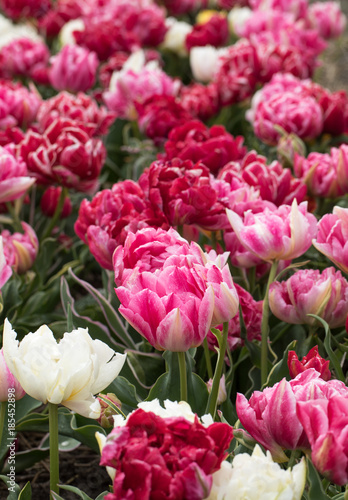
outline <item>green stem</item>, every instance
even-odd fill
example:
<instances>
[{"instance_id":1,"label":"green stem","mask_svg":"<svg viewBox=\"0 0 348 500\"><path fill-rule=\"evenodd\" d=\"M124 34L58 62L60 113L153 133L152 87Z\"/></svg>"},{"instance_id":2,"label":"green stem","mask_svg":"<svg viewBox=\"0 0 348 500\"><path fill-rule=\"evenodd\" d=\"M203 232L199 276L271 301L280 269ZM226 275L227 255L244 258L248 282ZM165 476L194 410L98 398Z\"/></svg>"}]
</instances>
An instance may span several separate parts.
<instances>
[{"instance_id":1,"label":"green stem","mask_svg":"<svg viewBox=\"0 0 348 500\"><path fill-rule=\"evenodd\" d=\"M261 385L264 386L267 380L268 374L268 351L269 317L269 289L271 284L275 278L278 265L278 261L274 261L272 264L269 275L263 305L261 331Z\"/></svg>"},{"instance_id":2,"label":"green stem","mask_svg":"<svg viewBox=\"0 0 348 500\"><path fill-rule=\"evenodd\" d=\"M48 403L49 411L49 423L50 445L50 491L59 494L59 489L58 485L59 479L59 454L58 431L58 405L52 403Z\"/></svg>"},{"instance_id":3,"label":"green stem","mask_svg":"<svg viewBox=\"0 0 348 500\"><path fill-rule=\"evenodd\" d=\"M208 377L210 379L214 378L213 377L213 373L210 355L210 351L208 345L207 338L205 338L203 342L204 353L205 357L207 371Z\"/></svg>"},{"instance_id":4,"label":"green stem","mask_svg":"<svg viewBox=\"0 0 348 500\"><path fill-rule=\"evenodd\" d=\"M181 401L183 401L187 402L188 398L187 387L187 382L186 363L185 352L178 352L179 371L180 375L180 397Z\"/></svg>"},{"instance_id":5,"label":"green stem","mask_svg":"<svg viewBox=\"0 0 348 500\"><path fill-rule=\"evenodd\" d=\"M6 412L7 408L7 401L3 401L5 402L1 402L0 411L0 445L1 445L3 434L4 427L5 423Z\"/></svg>"},{"instance_id":6,"label":"green stem","mask_svg":"<svg viewBox=\"0 0 348 500\"><path fill-rule=\"evenodd\" d=\"M12 202L7 202L6 205L7 209L10 214L12 218L13 224L14 229L19 232L22 233L24 233L20 218L13 205Z\"/></svg>"},{"instance_id":7,"label":"green stem","mask_svg":"<svg viewBox=\"0 0 348 500\"><path fill-rule=\"evenodd\" d=\"M50 236L53 229L57 223L62 212L64 205L65 199L68 193L68 189L66 187L62 187L62 189L59 200L54 213L42 236L42 240Z\"/></svg>"},{"instance_id":8,"label":"green stem","mask_svg":"<svg viewBox=\"0 0 348 500\"><path fill-rule=\"evenodd\" d=\"M210 413L214 420L216 412L218 395L219 391L219 387L223 369L225 355L227 347L228 329L228 322L223 322L223 330L221 338L217 337L219 345L218 358L215 370L211 392L209 396L206 413Z\"/></svg>"}]
</instances>

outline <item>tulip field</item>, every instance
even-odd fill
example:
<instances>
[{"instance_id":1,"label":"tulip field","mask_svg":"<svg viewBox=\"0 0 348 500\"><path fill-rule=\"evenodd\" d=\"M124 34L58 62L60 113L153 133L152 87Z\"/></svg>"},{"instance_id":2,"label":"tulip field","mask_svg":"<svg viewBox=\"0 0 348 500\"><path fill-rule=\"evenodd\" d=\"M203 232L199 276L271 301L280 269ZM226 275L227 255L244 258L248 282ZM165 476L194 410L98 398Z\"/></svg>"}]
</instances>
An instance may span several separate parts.
<instances>
[{"instance_id":1,"label":"tulip field","mask_svg":"<svg viewBox=\"0 0 348 500\"><path fill-rule=\"evenodd\" d=\"M0 500L348 500L348 82L325 84L322 77L335 47L346 50L348 5L334 1L285 0L0 0Z\"/></svg>"}]
</instances>

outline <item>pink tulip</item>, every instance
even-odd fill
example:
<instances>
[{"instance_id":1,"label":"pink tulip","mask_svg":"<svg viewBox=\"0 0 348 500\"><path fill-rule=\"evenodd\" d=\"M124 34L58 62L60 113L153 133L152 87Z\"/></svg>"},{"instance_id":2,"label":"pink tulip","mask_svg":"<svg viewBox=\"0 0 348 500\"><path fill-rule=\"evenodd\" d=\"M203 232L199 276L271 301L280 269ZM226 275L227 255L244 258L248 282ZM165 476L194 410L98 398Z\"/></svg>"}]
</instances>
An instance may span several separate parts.
<instances>
[{"instance_id":1,"label":"pink tulip","mask_svg":"<svg viewBox=\"0 0 348 500\"><path fill-rule=\"evenodd\" d=\"M11 267L8 263L4 253L3 243L3 239L1 235L0 238L0 290L12 275L12 271Z\"/></svg>"},{"instance_id":2,"label":"pink tulip","mask_svg":"<svg viewBox=\"0 0 348 500\"><path fill-rule=\"evenodd\" d=\"M281 320L291 324L307 324L312 325L316 322L315 318L308 316L308 314L313 314L319 316L325 320L331 328L336 328L344 326L348 312L348 282L342 275L340 271L336 272L335 268L331 267L323 270L321 274L319 270L308 269L296 271L288 280L280 282L273 282L270 287L269 298L269 303L272 313Z\"/></svg>"},{"instance_id":3,"label":"pink tulip","mask_svg":"<svg viewBox=\"0 0 348 500\"><path fill-rule=\"evenodd\" d=\"M309 25L312 29L318 30L320 36L326 39L337 38L343 33L346 25L347 19L341 9L339 2L335 1L327 1L324 3L320 2L316 2L309 6L306 18Z\"/></svg>"},{"instance_id":4,"label":"pink tulip","mask_svg":"<svg viewBox=\"0 0 348 500\"><path fill-rule=\"evenodd\" d=\"M307 201L298 205L295 198L291 206L285 205L281 205L277 210L271 211L267 208L261 213L254 214L249 211L245 212L243 220L237 213L227 209L226 212L231 225L241 243L248 250L265 261L271 262L275 260L290 260L300 256L307 251L317 230L317 222L315 216L307 211Z\"/></svg>"},{"instance_id":5,"label":"pink tulip","mask_svg":"<svg viewBox=\"0 0 348 500\"><path fill-rule=\"evenodd\" d=\"M331 148L330 154L326 153L323 154L315 152L311 153L305 158L299 155L295 155L294 169L296 176L302 179L308 186L310 194L314 196L336 198L344 195L348 193L348 145L344 144L337 148Z\"/></svg>"},{"instance_id":6,"label":"pink tulip","mask_svg":"<svg viewBox=\"0 0 348 500\"><path fill-rule=\"evenodd\" d=\"M32 77L39 72L45 72L50 53L46 44L39 40L32 40L29 38L24 37L14 39L0 49L0 75L7 79L11 79L21 77Z\"/></svg>"},{"instance_id":7,"label":"pink tulip","mask_svg":"<svg viewBox=\"0 0 348 500\"><path fill-rule=\"evenodd\" d=\"M252 437L272 453L273 458L278 461L288 460L282 449L308 449L311 445L298 418L296 405L298 401L318 400L327 399L332 396L342 396L348 399L348 389L344 383L337 380L324 381L315 369L309 368L288 383L285 378L273 386L265 388L262 392L255 391L248 402L243 394L237 393L236 406L238 417L246 431L250 433Z\"/></svg>"},{"instance_id":8,"label":"pink tulip","mask_svg":"<svg viewBox=\"0 0 348 500\"><path fill-rule=\"evenodd\" d=\"M127 237L124 247L117 247L113 257L115 273L117 283L123 283L115 291L121 303L120 311L127 321L157 349L183 352L202 343L212 325L229 321L238 311L238 298L228 266L223 265L221 270L212 256L204 254L196 244L185 241L174 230L166 231L158 229L147 228Z\"/></svg>"},{"instance_id":9,"label":"pink tulip","mask_svg":"<svg viewBox=\"0 0 348 500\"><path fill-rule=\"evenodd\" d=\"M323 399L313 401L299 402L297 405L297 411L298 417L305 431L311 446L311 458L314 465L320 473L331 481L339 485L345 485L348 481L348 450L347 443L348 421L348 398L335 395L327 400Z\"/></svg>"},{"instance_id":10,"label":"pink tulip","mask_svg":"<svg viewBox=\"0 0 348 500\"><path fill-rule=\"evenodd\" d=\"M326 214L319 220L317 238L313 242L314 247L320 252L322 253L344 272L348 274L348 209L337 206L335 206L332 214Z\"/></svg>"},{"instance_id":11,"label":"pink tulip","mask_svg":"<svg viewBox=\"0 0 348 500\"><path fill-rule=\"evenodd\" d=\"M22 196L32 186L35 181L35 179L27 175L27 169L26 165L21 158L16 158L5 146L4 148L0 146L0 203L12 201Z\"/></svg>"},{"instance_id":12,"label":"pink tulip","mask_svg":"<svg viewBox=\"0 0 348 500\"><path fill-rule=\"evenodd\" d=\"M330 361L323 358L319 355L318 350L318 346L314 346L308 353L307 355L303 357L302 361L299 360L296 352L292 350L288 352L288 365L289 371L291 378L295 378L299 374L310 368L314 368L318 372L319 372L324 381L328 381L331 377L331 373L329 367Z\"/></svg>"},{"instance_id":13,"label":"pink tulip","mask_svg":"<svg viewBox=\"0 0 348 500\"><path fill-rule=\"evenodd\" d=\"M0 402L4 402L8 401L10 395L17 400L21 399L26 394L17 379L13 376L8 367L4 358L3 349L1 347L0 354Z\"/></svg>"},{"instance_id":14,"label":"pink tulip","mask_svg":"<svg viewBox=\"0 0 348 500\"><path fill-rule=\"evenodd\" d=\"M51 58L51 67L49 70L49 77L51 85L58 90L67 90L73 92L83 91L84 92L93 87L96 77L96 73L99 62L96 54L82 47L75 45L66 45L57 55Z\"/></svg>"},{"instance_id":15,"label":"pink tulip","mask_svg":"<svg viewBox=\"0 0 348 500\"><path fill-rule=\"evenodd\" d=\"M7 230L3 230L1 234L4 246L4 253L7 261L17 273L22 274L29 270L33 265L37 255L39 247L39 243L35 232L29 224L22 222L23 233L16 232L12 234Z\"/></svg>"},{"instance_id":16,"label":"pink tulip","mask_svg":"<svg viewBox=\"0 0 348 500\"><path fill-rule=\"evenodd\" d=\"M61 187L50 186L43 194L40 203L40 207L44 215L48 217L52 217L55 212L61 195L62 189ZM63 207L59 218L66 218L71 214L72 210L72 204L70 198L66 197L64 201Z\"/></svg>"}]
</instances>

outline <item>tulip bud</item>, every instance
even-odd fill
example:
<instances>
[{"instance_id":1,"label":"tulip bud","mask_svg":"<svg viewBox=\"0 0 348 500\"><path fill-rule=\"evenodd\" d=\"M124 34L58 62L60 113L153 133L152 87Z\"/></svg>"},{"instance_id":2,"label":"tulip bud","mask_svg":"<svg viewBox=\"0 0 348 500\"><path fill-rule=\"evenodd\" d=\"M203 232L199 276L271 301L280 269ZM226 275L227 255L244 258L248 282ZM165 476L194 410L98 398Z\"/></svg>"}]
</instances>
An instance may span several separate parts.
<instances>
[{"instance_id":1,"label":"tulip bud","mask_svg":"<svg viewBox=\"0 0 348 500\"><path fill-rule=\"evenodd\" d=\"M97 398L100 404L101 410L100 416L98 419L98 423L104 428L108 428L113 427L114 423L113 416L118 414L115 408L115 406L120 409L122 405L121 401L117 398L115 394L111 393L105 394L100 394L98 398Z\"/></svg>"},{"instance_id":2,"label":"tulip bud","mask_svg":"<svg viewBox=\"0 0 348 500\"><path fill-rule=\"evenodd\" d=\"M227 397L226 387L225 380L225 375L222 375L221 379L220 379L218 395L217 400L217 405L219 405L226 401ZM213 379L208 379L210 380L206 383L209 394L211 393L213 383Z\"/></svg>"},{"instance_id":3,"label":"tulip bud","mask_svg":"<svg viewBox=\"0 0 348 500\"><path fill-rule=\"evenodd\" d=\"M40 206L43 213L48 217L52 217L56 210L62 190L62 187L58 187L50 186L44 193L41 199ZM72 210L72 206L70 198L65 198L63 207L61 213L60 218L65 218L70 215Z\"/></svg>"},{"instance_id":4,"label":"tulip bud","mask_svg":"<svg viewBox=\"0 0 348 500\"><path fill-rule=\"evenodd\" d=\"M277 153L280 161L284 167L292 168L294 164L294 158L296 153L303 157L306 156L306 147L304 143L296 134L292 133L288 134L284 133L279 140L277 147Z\"/></svg>"},{"instance_id":5,"label":"tulip bud","mask_svg":"<svg viewBox=\"0 0 348 500\"><path fill-rule=\"evenodd\" d=\"M318 350L318 346L314 346L308 353L307 355L303 357L302 361L299 361L298 357L295 351L288 351L288 366L290 375L292 379L296 377L299 374L308 369L313 368L320 373L321 378L326 381L330 380L331 374L329 367L329 360L326 360L319 355Z\"/></svg>"}]
</instances>

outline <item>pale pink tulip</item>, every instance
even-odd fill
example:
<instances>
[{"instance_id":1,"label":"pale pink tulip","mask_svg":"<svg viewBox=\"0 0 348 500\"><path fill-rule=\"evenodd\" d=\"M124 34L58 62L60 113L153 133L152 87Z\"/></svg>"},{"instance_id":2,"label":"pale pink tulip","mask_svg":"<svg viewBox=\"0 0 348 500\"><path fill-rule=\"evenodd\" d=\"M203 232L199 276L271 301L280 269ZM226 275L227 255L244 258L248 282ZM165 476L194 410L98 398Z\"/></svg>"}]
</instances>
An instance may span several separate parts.
<instances>
[{"instance_id":1,"label":"pale pink tulip","mask_svg":"<svg viewBox=\"0 0 348 500\"><path fill-rule=\"evenodd\" d=\"M291 350L288 353L288 365L289 371L291 378L295 378L299 374L310 368L314 368L315 370L321 374L321 378L326 381L331 379L331 373L329 367L330 361L325 359L320 356L318 350L318 346L314 346L308 353L301 361L299 360L296 352Z\"/></svg>"},{"instance_id":2,"label":"pale pink tulip","mask_svg":"<svg viewBox=\"0 0 348 500\"><path fill-rule=\"evenodd\" d=\"M337 380L323 381L321 374L311 367L299 375L294 379L288 382L285 378L273 386L265 388L262 392L255 391L248 402L243 394L237 393L236 406L238 417L246 431L250 433L252 437L272 453L273 458L278 461L288 460L282 449L307 449L311 446L297 415L297 401L327 399L332 396L342 396L348 400L348 389L344 383Z\"/></svg>"},{"instance_id":3,"label":"pale pink tulip","mask_svg":"<svg viewBox=\"0 0 348 500\"><path fill-rule=\"evenodd\" d=\"M314 247L323 254L345 273L348 273L348 209L337 206L335 206L332 214L326 214L319 220L317 238L313 242Z\"/></svg>"},{"instance_id":4,"label":"pale pink tulip","mask_svg":"<svg viewBox=\"0 0 348 500\"><path fill-rule=\"evenodd\" d=\"M96 73L99 62L96 54L82 47L75 45L66 45L57 55L51 58L51 67L49 70L49 77L51 85L58 90L67 90L73 92L86 91L95 85Z\"/></svg>"},{"instance_id":5,"label":"pale pink tulip","mask_svg":"<svg viewBox=\"0 0 348 500\"><path fill-rule=\"evenodd\" d=\"M226 212L230 223L238 238L245 248L255 255L265 261L271 262L275 260L290 260L300 256L308 250L315 235L317 230L317 222L315 216L307 211L307 202L303 202L299 206L295 198L291 206L282 204L277 210L272 211L266 208L262 213L253 214L250 210L244 213L244 220L234 211L227 209Z\"/></svg>"},{"instance_id":6,"label":"pale pink tulip","mask_svg":"<svg viewBox=\"0 0 348 500\"><path fill-rule=\"evenodd\" d=\"M348 401L347 397L340 397L336 395L327 400L323 399L312 401L298 402L297 407L297 411L298 417L305 431L311 447L311 458L315 467L317 468L319 472L331 481L339 485L345 485L348 481L348 448L347 444L348 422Z\"/></svg>"},{"instance_id":7,"label":"pale pink tulip","mask_svg":"<svg viewBox=\"0 0 348 500\"><path fill-rule=\"evenodd\" d=\"M3 246L3 239L1 235L0 236L0 290L2 287L8 280L11 276L12 275L12 271L11 267L8 263L5 256Z\"/></svg>"},{"instance_id":8,"label":"pale pink tulip","mask_svg":"<svg viewBox=\"0 0 348 500\"><path fill-rule=\"evenodd\" d=\"M12 201L22 196L33 184L35 182L34 178L27 175L27 169L26 165L21 158L17 158L5 147L0 147L0 203Z\"/></svg>"},{"instance_id":9,"label":"pale pink tulip","mask_svg":"<svg viewBox=\"0 0 348 500\"><path fill-rule=\"evenodd\" d=\"M16 378L12 374L9 369L4 358L3 349L1 347L0 354L0 402L4 402L8 401L10 395L17 400L21 399L26 394L22 387Z\"/></svg>"},{"instance_id":10,"label":"pale pink tulip","mask_svg":"<svg viewBox=\"0 0 348 500\"><path fill-rule=\"evenodd\" d=\"M20 274L24 273L32 267L38 253L39 245L38 239L34 230L28 223L21 222L24 233L16 232L12 234L7 230L3 230L1 234L4 245L4 253L8 264L12 266L15 272Z\"/></svg>"},{"instance_id":11,"label":"pale pink tulip","mask_svg":"<svg viewBox=\"0 0 348 500\"><path fill-rule=\"evenodd\" d=\"M319 270L307 269L299 270L292 275L288 280L280 282L273 282L270 287L269 298L269 303L272 313L278 318L287 323L294 324L307 324L312 325L316 322L315 318L308 316L308 314L313 314L321 317L333 328L344 326L348 313L348 282L342 275L340 271L336 272L335 268L331 267L323 270L321 274Z\"/></svg>"}]
</instances>

